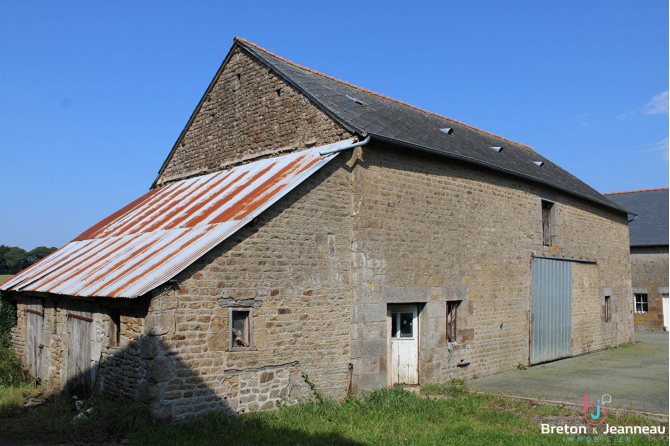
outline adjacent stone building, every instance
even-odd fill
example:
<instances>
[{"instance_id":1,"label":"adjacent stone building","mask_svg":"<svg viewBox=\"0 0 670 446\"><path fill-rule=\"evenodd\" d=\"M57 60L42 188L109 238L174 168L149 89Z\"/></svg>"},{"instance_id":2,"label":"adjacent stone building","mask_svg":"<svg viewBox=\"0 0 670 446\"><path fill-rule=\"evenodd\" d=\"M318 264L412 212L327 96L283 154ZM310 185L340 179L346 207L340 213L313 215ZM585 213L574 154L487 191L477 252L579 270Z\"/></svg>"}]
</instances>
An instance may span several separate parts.
<instances>
[{"instance_id":1,"label":"adjacent stone building","mask_svg":"<svg viewBox=\"0 0 670 446\"><path fill-rule=\"evenodd\" d=\"M668 188L661 188L604 194L610 199L638 215L629 223L630 233L630 247L632 271L632 281L635 304L634 324L635 330L644 331L668 330L670 314L668 287L669 287L669 197Z\"/></svg>"},{"instance_id":2,"label":"adjacent stone building","mask_svg":"<svg viewBox=\"0 0 670 446\"><path fill-rule=\"evenodd\" d=\"M49 257L0 286L17 303L18 319L13 344L33 373L49 387L123 395L148 403L155 416L174 420L216 410L236 412L293 403L316 392L338 399L395 384L447 383L454 378L467 379L593 351L633 340L633 309L628 246L628 212L529 147L298 66L238 38L163 165L151 191L88 230Z\"/></svg>"}]
</instances>

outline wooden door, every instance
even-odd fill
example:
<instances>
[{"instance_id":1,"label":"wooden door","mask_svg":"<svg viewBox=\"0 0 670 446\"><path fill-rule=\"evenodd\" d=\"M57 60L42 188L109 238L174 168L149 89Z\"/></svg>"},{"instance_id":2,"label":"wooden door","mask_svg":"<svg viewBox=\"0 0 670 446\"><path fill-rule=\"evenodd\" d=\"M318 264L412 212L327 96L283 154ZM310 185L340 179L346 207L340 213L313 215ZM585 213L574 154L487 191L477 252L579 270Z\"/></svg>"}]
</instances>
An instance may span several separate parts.
<instances>
[{"instance_id":1,"label":"wooden door","mask_svg":"<svg viewBox=\"0 0 670 446\"><path fill-rule=\"evenodd\" d=\"M68 336L67 370L68 378L68 391L78 394L86 394L90 390L91 384L91 349L92 319L89 304L81 303L74 303L68 314L67 324Z\"/></svg>"},{"instance_id":2,"label":"wooden door","mask_svg":"<svg viewBox=\"0 0 670 446\"><path fill-rule=\"evenodd\" d=\"M391 385L399 384L416 385L419 383L418 378L418 341L419 337L418 314L418 309L416 305L395 305L389 307L388 313L390 326L390 344L391 370L392 376Z\"/></svg>"},{"instance_id":3,"label":"wooden door","mask_svg":"<svg viewBox=\"0 0 670 446\"><path fill-rule=\"evenodd\" d=\"M42 358L44 347L43 327L44 323L44 311L43 300L36 298L28 298L27 306L25 311L26 317L26 360L30 374L37 379L42 379Z\"/></svg>"}]
</instances>

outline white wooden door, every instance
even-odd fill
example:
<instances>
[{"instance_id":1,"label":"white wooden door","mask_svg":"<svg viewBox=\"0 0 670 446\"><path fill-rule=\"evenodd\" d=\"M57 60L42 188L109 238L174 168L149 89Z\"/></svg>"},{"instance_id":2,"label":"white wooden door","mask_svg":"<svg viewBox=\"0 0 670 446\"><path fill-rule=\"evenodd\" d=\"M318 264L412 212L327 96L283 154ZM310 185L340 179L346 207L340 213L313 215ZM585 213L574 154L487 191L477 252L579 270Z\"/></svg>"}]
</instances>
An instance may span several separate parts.
<instances>
[{"instance_id":1,"label":"white wooden door","mask_svg":"<svg viewBox=\"0 0 670 446\"><path fill-rule=\"evenodd\" d=\"M419 335L418 316L417 305L399 305L397 306L389 306L391 349L391 357L392 385L399 384L418 385L418 341Z\"/></svg>"}]
</instances>

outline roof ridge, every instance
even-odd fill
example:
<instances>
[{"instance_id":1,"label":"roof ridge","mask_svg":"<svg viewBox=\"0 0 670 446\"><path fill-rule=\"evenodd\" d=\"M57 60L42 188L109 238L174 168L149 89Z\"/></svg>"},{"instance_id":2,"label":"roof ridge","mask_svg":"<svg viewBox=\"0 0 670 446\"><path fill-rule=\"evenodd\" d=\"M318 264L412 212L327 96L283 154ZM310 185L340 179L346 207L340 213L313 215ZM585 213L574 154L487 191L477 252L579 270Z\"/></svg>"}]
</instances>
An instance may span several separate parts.
<instances>
[{"instance_id":1,"label":"roof ridge","mask_svg":"<svg viewBox=\"0 0 670 446\"><path fill-rule=\"evenodd\" d=\"M266 53L284 62L306 71L310 72L359 90L400 104L437 117L451 121L458 124L500 139L530 150L535 151L532 147L509 139L482 129L473 126L455 119L429 111L405 102L356 85L333 77L310 68L306 67L284 58L252 42L240 37L234 37L233 42L242 42Z\"/></svg>"},{"instance_id":2,"label":"roof ridge","mask_svg":"<svg viewBox=\"0 0 670 446\"><path fill-rule=\"evenodd\" d=\"M601 195L611 195L620 194L631 193L642 192L653 191L666 190L670 189L667 187L663 187L665 188L655 188L645 189L626 191L614 192L604 193Z\"/></svg>"}]
</instances>

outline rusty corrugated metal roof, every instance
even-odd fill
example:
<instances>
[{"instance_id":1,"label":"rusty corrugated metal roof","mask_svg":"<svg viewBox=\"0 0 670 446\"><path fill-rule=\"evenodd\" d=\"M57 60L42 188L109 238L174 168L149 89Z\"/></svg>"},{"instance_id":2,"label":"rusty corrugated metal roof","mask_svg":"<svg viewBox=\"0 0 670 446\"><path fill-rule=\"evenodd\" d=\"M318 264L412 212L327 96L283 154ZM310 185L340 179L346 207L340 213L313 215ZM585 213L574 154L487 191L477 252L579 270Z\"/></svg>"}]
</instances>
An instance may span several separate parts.
<instances>
[{"instance_id":1,"label":"rusty corrugated metal roof","mask_svg":"<svg viewBox=\"0 0 670 446\"><path fill-rule=\"evenodd\" d=\"M54 253L23 271L1 285L0 290L29 291L78 296L138 297L169 280L215 246L244 226L337 155L321 156L319 152L352 144L352 139L333 144L238 166L228 170L173 183L151 191L95 225Z\"/></svg>"}]
</instances>

